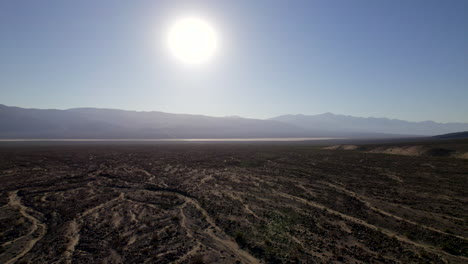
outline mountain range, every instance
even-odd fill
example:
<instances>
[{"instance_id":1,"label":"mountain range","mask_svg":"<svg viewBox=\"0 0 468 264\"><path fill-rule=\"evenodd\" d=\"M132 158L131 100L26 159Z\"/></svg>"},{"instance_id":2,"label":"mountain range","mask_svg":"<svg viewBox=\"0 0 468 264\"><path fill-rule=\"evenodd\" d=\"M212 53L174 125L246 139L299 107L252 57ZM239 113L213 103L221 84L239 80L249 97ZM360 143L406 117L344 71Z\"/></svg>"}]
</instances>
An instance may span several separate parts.
<instances>
[{"instance_id":1,"label":"mountain range","mask_svg":"<svg viewBox=\"0 0 468 264\"><path fill-rule=\"evenodd\" d=\"M464 131L468 131L468 123L438 123L433 121L413 122L395 119L368 117L370 118L357 117L342 115L337 115L330 113L326 113L318 115L285 115L269 119L301 127L307 130L311 130L325 132L333 132L338 131L342 133L380 133L404 135L423 135L427 136L443 134Z\"/></svg>"},{"instance_id":2,"label":"mountain range","mask_svg":"<svg viewBox=\"0 0 468 264\"><path fill-rule=\"evenodd\" d=\"M213 117L200 115L180 114L174 114L154 111L146 112L93 108L76 108L64 110L50 109L30 109L0 105L0 138L5 139L162 139L207 138L267 138L302 137L345 137L350 138L375 137L399 137L407 135L424 135L428 136L468 130L468 123L438 123L430 121L422 122L412 122L383 118L366 118L338 115L328 113L317 115L285 115L265 120L236 117Z\"/></svg>"}]
</instances>

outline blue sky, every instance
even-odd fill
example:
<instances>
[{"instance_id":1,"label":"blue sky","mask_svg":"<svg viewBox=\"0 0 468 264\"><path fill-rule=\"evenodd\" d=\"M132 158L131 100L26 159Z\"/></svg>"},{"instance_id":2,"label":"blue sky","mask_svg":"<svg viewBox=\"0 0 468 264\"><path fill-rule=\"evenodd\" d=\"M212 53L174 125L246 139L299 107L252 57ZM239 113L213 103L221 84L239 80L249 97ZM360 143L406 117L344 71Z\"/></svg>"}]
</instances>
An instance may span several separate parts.
<instances>
[{"instance_id":1,"label":"blue sky","mask_svg":"<svg viewBox=\"0 0 468 264\"><path fill-rule=\"evenodd\" d=\"M235 115L247 117L266 118L284 114L317 114L325 112L358 116L390 117L413 121L432 120L444 122L468 122L468 0L437 1L425 0L281 1L110 1L41 1L5 0L0 2L0 103L15 106L41 108L95 107L226 116ZM196 67L180 63L170 54L166 41L168 29L178 18L191 15L202 17L211 23L219 34L219 48L215 57L208 63Z\"/></svg>"}]
</instances>

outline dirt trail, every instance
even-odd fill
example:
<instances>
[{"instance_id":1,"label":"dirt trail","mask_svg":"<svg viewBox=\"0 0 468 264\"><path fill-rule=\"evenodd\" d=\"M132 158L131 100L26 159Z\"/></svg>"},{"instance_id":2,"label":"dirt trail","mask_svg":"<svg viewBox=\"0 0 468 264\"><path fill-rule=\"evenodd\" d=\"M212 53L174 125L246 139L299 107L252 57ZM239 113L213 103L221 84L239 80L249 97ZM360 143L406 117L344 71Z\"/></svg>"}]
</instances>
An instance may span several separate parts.
<instances>
[{"instance_id":1,"label":"dirt trail","mask_svg":"<svg viewBox=\"0 0 468 264\"><path fill-rule=\"evenodd\" d=\"M18 191L14 191L9 193L9 205L13 208L17 208L20 214L31 222L32 226L31 225L31 230L28 234L18 239L11 243L21 243L20 239L26 240L21 252L17 253L14 257L6 261L5 264L15 263L17 260L21 258L29 252L39 240L41 240L45 234L47 229L45 224L41 223L38 219L27 213L28 210L33 211L35 210L25 206L21 202L21 198L17 194Z\"/></svg>"},{"instance_id":2,"label":"dirt trail","mask_svg":"<svg viewBox=\"0 0 468 264\"><path fill-rule=\"evenodd\" d=\"M209 237L216 241L218 246L221 246L224 250L232 252L245 263L252 263L256 264L261 262L257 259L247 252L241 249L238 244L234 241L228 236L216 225L214 221L206 211L204 208L202 208L198 202L192 198L183 195L178 193L167 191L154 191L156 192L176 195L187 203L189 203L195 207L203 216L211 228L208 228L205 232ZM217 230L215 234L213 230Z\"/></svg>"},{"instance_id":3,"label":"dirt trail","mask_svg":"<svg viewBox=\"0 0 468 264\"><path fill-rule=\"evenodd\" d=\"M194 254L201 248L201 244L202 243L198 242L197 243L192 249L182 256L177 260L173 263L175 264L178 263L182 263L184 261L188 258L195 255Z\"/></svg>"},{"instance_id":4,"label":"dirt trail","mask_svg":"<svg viewBox=\"0 0 468 264\"><path fill-rule=\"evenodd\" d=\"M353 217L332 209L323 205L307 200L303 198L288 194L284 193L279 194L279 195L289 199L295 200L316 208L324 210L327 210L327 212L332 214L337 215L349 221L366 227L382 233L386 235L391 238L395 238L401 242L411 244L417 247L423 248L428 251L430 251L437 254L441 254L451 256L453 256L449 254L441 251L434 250L434 248L430 246L423 244L415 242L409 239L387 229L375 226L360 219ZM468 258L461 256L456 256L459 257L468 261Z\"/></svg>"},{"instance_id":5,"label":"dirt trail","mask_svg":"<svg viewBox=\"0 0 468 264\"><path fill-rule=\"evenodd\" d=\"M251 263L256 264L261 262L257 259L247 252L241 249L237 243L228 236L216 225L214 221L206 211L196 200L181 193L176 191L168 190L160 190L150 189L149 191L156 193L174 195L180 198L185 201L185 204L189 203L195 207L203 216L209 225L210 227L205 231L206 235L215 241L217 245L223 248L223 250L232 252L244 263ZM132 202L138 202L124 197L122 192L119 197L115 198L90 209L86 210L81 216L82 217L88 215L94 211L99 209L105 206L110 203L119 199L124 200L128 200ZM185 214L181 215L184 220L184 225L186 221ZM183 210L183 206L181 206L182 211ZM190 229L186 227L187 231ZM216 229L216 232L212 231Z\"/></svg>"},{"instance_id":6,"label":"dirt trail","mask_svg":"<svg viewBox=\"0 0 468 264\"><path fill-rule=\"evenodd\" d=\"M373 206L361 196L352 191L340 186L325 182L322 182L322 183L342 192L352 197L353 197L362 203L367 207L372 210L383 215L394 218L394 219L408 223L413 225L422 227L429 230L442 234L455 237L463 240L468 241L468 239L464 237L442 231L432 227L425 225L416 223L416 222L402 218L396 215L382 210L378 208Z\"/></svg>"},{"instance_id":7,"label":"dirt trail","mask_svg":"<svg viewBox=\"0 0 468 264\"><path fill-rule=\"evenodd\" d=\"M187 225L187 218L184 212L183 208L182 206L179 210L179 213L181 217L180 223L182 227L183 228L185 229L188 237L193 238L193 235L190 229ZM185 204L184 205L185 207Z\"/></svg>"},{"instance_id":8,"label":"dirt trail","mask_svg":"<svg viewBox=\"0 0 468 264\"><path fill-rule=\"evenodd\" d=\"M214 179L212 174L208 174L206 175L205 175L201 178L200 183L200 184L204 184L208 181Z\"/></svg>"},{"instance_id":9,"label":"dirt trail","mask_svg":"<svg viewBox=\"0 0 468 264\"><path fill-rule=\"evenodd\" d=\"M224 193L234 200L235 200L239 201L242 205L244 210L245 211L250 214L256 218L259 218L259 216L254 212L250 209L249 205L244 203L243 199L238 195L233 192L229 192L225 191Z\"/></svg>"},{"instance_id":10,"label":"dirt trail","mask_svg":"<svg viewBox=\"0 0 468 264\"><path fill-rule=\"evenodd\" d=\"M66 230L65 235L67 237L68 241L65 251L63 255L67 264L72 263L72 258L75 248L78 244L80 239L80 234L81 226L83 223L83 218L113 202L124 199L124 193L119 193L121 194L117 197L86 210L82 213L76 218L70 221Z\"/></svg>"},{"instance_id":11,"label":"dirt trail","mask_svg":"<svg viewBox=\"0 0 468 264\"><path fill-rule=\"evenodd\" d=\"M148 181L149 182L153 183L156 178L156 176L150 173L146 170L138 168L131 168L131 170L138 172L143 172L141 173L145 174L148 178L149 176ZM168 187L168 186L165 182L160 179L159 185L163 186L164 187Z\"/></svg>"},{"instance_id":12,"label":"dirt trail","mask_svg":"<svg viewBox=\"0 0 468 264\"><path fill-rule=\"evenodd\" d=\"M192 230L188 225L188 220L183 208L188 204L192 205L195 209L199 211L210 227L200 231L215 242L216 246L227 252L231 252L244 263L249 263L256 264L260 261L247 252L241 249L235 241L224 233L215 223L215 222L201 205L194 199L175 191L167 190L147 190L155 193L173 195L183 200L185 203L179 207L181 220L181 225L187 232L187 236L191 238L195 238L195 235ZM81 226L83 223L83 218L95 212L100 209L104 208L113 202L126 200L131 203L140 203L145 205L154 207L154 205L139 202L125 197L124 193L120 193L119 196L86 210L69 224L66 234L68 241L66 250L63 256L65 257L67 263L71 263L73 253L76 246L79 242L80 236L79 234ZM197 240L198 245L186 253L179 261L180 262L192 255L201 247L201 243ZM115 252L106 260L110 261L117 261L122 259Z\"/></svg>"},{"instance_id":13,"label":"dirt trail","mask_svg":"<svg viewBox=\"0 0 468 264\"><path fill-rule=\"evenodd\" d=\"M80 233L80 227L76 220L74 220L69 223L66 233L66 234L68 238L68 243L66 247L66 250L64 254L66 264L67 263L71 263L72 259L72 255L75 250L76 245L79 243L80 236L79 231Z\"/></svg>"},{"instance_id":14,"label":"dirt trail","mask_svg":"<svg viewBox=\"0 0 468 264\"><path fill-rule=\"evenodd\" d=\"M77 217L80 219L104 207L110 203L114 202L118 200L123 200L124 198L124 193L119 193L121 194L117 197L105 202L100 204L85 211Z\"/></svg>"}]
</instances>

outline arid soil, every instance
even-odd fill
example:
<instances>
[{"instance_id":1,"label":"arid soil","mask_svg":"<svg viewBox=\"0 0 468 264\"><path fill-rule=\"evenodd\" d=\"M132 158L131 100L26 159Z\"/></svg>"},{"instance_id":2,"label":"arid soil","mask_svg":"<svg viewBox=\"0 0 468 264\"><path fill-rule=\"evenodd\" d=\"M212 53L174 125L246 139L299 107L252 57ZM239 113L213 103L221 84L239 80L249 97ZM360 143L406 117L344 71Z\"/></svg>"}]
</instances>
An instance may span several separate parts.
<instances>
[{"instance_id":1,"label":"arid soil","mask_svg":"<svg viewBox=\"0 0 468 264\"><path fill-rule=\"evenodd\" d=\"M185 143L157 144L75 144L66 145L16 146L0 147L0 263L374 263L468 263L468 160L450 157L401 156L340 149L333 150L298 144Z\"/></svg>"},{"instance_id":2,"label":"arid soil","mask_svg":"<svg viewBox=\"0 0 468 264\"><path fill-rule=\"evenodd\" d=\"M357 150L372 153L378 153L398 155L415 156L447 157L459 158L464 159L468 159L468 140L464 139L459 140L438 140L430 141L426 140L421 142L409 142L397 144L396 143L384 144L354 145L344 144L332 145L323 147L322 149L333 150Z\"/></svg>"}]
</instances>

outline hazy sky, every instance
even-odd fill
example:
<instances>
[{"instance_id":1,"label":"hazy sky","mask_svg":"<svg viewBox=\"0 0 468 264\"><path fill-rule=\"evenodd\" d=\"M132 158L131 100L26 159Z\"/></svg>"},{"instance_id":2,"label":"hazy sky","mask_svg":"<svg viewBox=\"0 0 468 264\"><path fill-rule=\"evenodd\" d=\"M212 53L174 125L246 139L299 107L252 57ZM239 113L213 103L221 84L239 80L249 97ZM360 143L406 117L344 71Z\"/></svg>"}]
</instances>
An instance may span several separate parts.
<instances>
[{"instance_id":1,"label":"hazy sky","mask_svg":"<svg viewBox=\"0 0 468 264\"><path fill-rule=\"evenodd\" d=\"M457 121L468 122L468 1L419 0L315 1L251 1L142 1L91 0L70 1L2 0L0 4L0 103L14 106L44 108L98 107L200 114L218 116L237 115L247 117L265 118L283 114L316 114L326 112L359 116L389 117L414 121L431 120L446 122ZM196 15L209 21L218 33L219 45L217 54L208 63L197 66L183 64L172 56L167 45L167 30L178 18Z\"/></svg>"}]
</instances>

